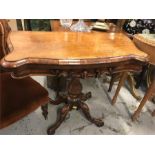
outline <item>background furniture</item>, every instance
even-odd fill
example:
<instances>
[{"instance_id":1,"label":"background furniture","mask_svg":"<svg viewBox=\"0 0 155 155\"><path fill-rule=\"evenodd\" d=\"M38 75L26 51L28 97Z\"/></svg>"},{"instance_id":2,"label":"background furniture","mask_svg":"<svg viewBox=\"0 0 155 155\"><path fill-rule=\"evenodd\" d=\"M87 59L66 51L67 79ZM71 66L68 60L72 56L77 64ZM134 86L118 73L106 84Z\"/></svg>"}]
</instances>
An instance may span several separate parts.
<instances>
[{"instance_id":1,"label":"background furniture","mask_svg":"<svg viewBox=\"0 0 155 155\"><path fill-rule=\"evenodd\" d=\"M53 31L64 32L64 31L67 32L71 32L71 30L69 29L65 29L67 28L62 27L59 20L51 20L50 22L51 28ZM106 23L108 24L110 29L107 31L105 32L115 32L113 31L117 32L115 31L120 31L118 26L117 28L116 25L112 23ZM91 26L94 24L96 24L94 23L98 20L84 20L86 24L86 25ZM91 33L101 33L101 31L92 30ZM72 25L78 22L78 20L73 20Z\"/></svg>"},{"instance_id":2,"label":"background furniture","mask_svg":"<svg viewBox=\"0 0 155 155\"><path fill-rule=\"evenodd\" d=\"M131 38L133 38L133 35L138 34L147 34L147 35L151 34L155 34L155 19L129 19L127 20L126 20L123 26L124 31L129 34L130 34ZM141 86L143 85L144 87L147 83L147 88L149 84L148 85L148 80L145 79L147 79L146 76L147 75L146 72L149 72L148 66L144 66L142 71L138 76L134 76L136 81L135 89L136 87L137 89ZM147 81L146 83L145 85L145 81Z\"/></svg>"},{"instance_id":3,"label":"background furniture","mask_svg":"<svg viewBox=\"0 0 155 155\"><path fill-rule=\"evenodd\" d=\"M9 72L5 72L2 67L1 65L0 68L0 129L5 127L21 119L25 116L37 109L38 107L42 106L42 112L46 120L48 114L47 107L47 103L49 102L48 93L42 86L31 78L29 77L22 79L13 79L10 74ZM2 58L9 53L12 48L9 42L7 42L9 31L10 33L10 28L6 20L0 20L0 59Z\"/></svg>"},{"instance_id":4,"label":"background furniture","mask_svg":"<svg viewBox=\"0 0 155 155\"><path fill-rule=\"evenodd\" d=\"M155 20L147 19L122 19L120 20L108 20L110 23L110 21L115 22L116 25L117 23L117 27L119 27L122 31L124 33L131 39L133 39L133 35L139 33L144 33L145 36L145 33L149 33L147 35L151 35L150 33L155 33ZM138 100L142 99L141 98L138 94L135 88L139 88L139 87L142 83L146 83L143 81L145 81L146 73L148 74L146 75L150 75L152 71L152 67L146 65L142 67L144 68L143 69L141 73L137 75L129 73L128 72L127 79L127 80L130 92L131 92L132 96ZM115 74L111 76L111 82L110 80L109 90L107 91L111 91L112 88L115 81L119 81L117 80L121 77L120 76L119 74ZM155 55L152 54L155 52L146 52L147 54L151 55L152 59L155 57ZM147 76L147 85L149 85L150 81L150 76ZM146 51L148 51L147 48L148 48L146 44L145 47ZM145 52L145 50L143 50L144 52ZM149 48L151 48L150 46Z\"/></svg>"},{"instance_id":5,"label":"background furniture","mask_svg":"<svg viewBox=\"0 0 155 155\"><path fill-rule=\"evenodd\" d=\"M155 34L138 34L136 35L135 35L133 40L136 45L139 49L143 51L149 55L149 64L151 65L144 66L144 70L143 71L138 79L139 81L137 85L138 88L140 84L140 83L146 79L147 83L147 86L148 88L153 78L153 73L152 75L154 68L153 70L154 66L153 66L155 63Z\"/></svg>"},{"instance_id":6,"label":"background furniture","mask_svg":"<svg viewBox=\"0 0 155 155\"><path fill-rule=\"evenodd\" d=\"M150 68L152 68L152 73L149 75L151 75L150 80L151 78L150 82L149 87L145 95L136 111L134 113L132 117L133 121L138 117L144 105L146 104L147 100L151 99L153 95L154 97L155 95L155 34L150 35L146 34L138 34L134 36L133 40L136 46L140 49L145 52L149 55L149 58ZM153 117L155 115L155 111L153 112L152 113Z\"/></svg>"},{"instance_id":7,"label":"background furniture","mask_svg":"<svg viewBox=\"0 0 155 155\"><path fill-rule=\"evenodd\" d=\"M132 116L132 120L135 121L139 115L141 111L145 104L146 104L147 100L151 99L152 96L155 96L155 78L152 83L150 85L146 93L145 94L145 95L140 103L139 107L137 109ZM152 112L152 116L155 116L155 112ZM155 72L154 75L155 77Z\"/></svg>"},{"instance_id":8,"label":"background furniture","mask_svg":"<svg viewBox=\"0 0 155 155\"><path fill-rule=\"evenodd\" d=\"M129 20L125 19L119 19L115 20L111 19L110 20L106 20L106 22L110 23L114 23L116 28L114 29L116 30L113 30L114 33L121 32L125 34L125 35L131 39L133 38L132 34L127 33L127 32L124 28L123 30L125 23ZM138 94L135 88L136 83L134 77L134 75L129 72L127 74L127 81L129 88L129 90L133 97L137 99L138 100L142 99L141 98ZM108 91L110 92L111 91L113 86L116 81L120 81L119 80L121 76L121 74L114 74L110 75L111 77L111 78Z\"/></svg>"},{"instance_id":9,"label":"background furniture","mask_svg":"<svg viewBox=\"0 0 155 155\"><path fill-rule=\"evenodd\" d=\"M147 55L136 48L131 40L126 37L123 33L87 33L65 32L25 32L20 31L18 32L12 32L9 36L14 48L12 52L3 58L1 62L6 71L10 71L14 77L18 77L22 78L31 74L36 74L56 76L63 76L67 78L68 82L65 94L59 95L56 101L51 100L51 104L59 104L63 102L65 104L59 112L58 110L58 118L56 122L47 130L48 134L54 134L56 129L59 127L64 120L70 110L74 109L81 110L87 119L99 127L105 123L101 120L103 119L98 119L91 116L88 105L84 102L91 97L90 93L82 94L82 86L79 80L81 78L86 79L90 77L94 77L98 78L104 73L109 73L109 74L122 72L126 72L130 71L135 72L141 71L142 67L147 61ZM115 97L116 98L112 101L116 101L122 82L120 82ZM124 74L121 79L123 82Z\"/></svg>"},{"instance_id":10,"label":"background furniture","mask_svg":"<svg viewBox=\"0 0 155 155\"><path fill-rule=\"evenodd\" d=\"M20 19L15 20L17 21L17 24L18 30L22 30L35 31L51 31L50 20L48 19L24 19L23 22L23 26L22 24L22 20Z\"/></svg>"}]
</instances>

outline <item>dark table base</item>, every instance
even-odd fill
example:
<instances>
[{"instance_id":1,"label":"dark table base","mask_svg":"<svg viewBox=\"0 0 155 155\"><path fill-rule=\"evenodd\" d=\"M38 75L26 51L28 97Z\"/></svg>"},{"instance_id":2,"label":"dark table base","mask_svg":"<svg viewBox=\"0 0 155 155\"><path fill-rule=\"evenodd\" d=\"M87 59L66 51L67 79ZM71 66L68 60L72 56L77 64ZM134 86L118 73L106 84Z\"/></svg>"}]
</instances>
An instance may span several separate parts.
<instances>
[{"instance_id":1,"label":"dark table base","mask_svg":"<svg viewBox=\"0 0 155 155\"><path fill-rule=\"evenodd\" d=\"M55 131L61 124L65 119L67 115L72 109L81 110L85 116L89 121L93 123L97 126L100 127L104 125L104 123L101 119L92 117L90 113L88 105L85 103L84 103L87 99L91 98L91 92L89 92L85 94L82 93L82 84L81 84L79 79L77 78L72 78L69 83L67 88L67 95L59 95L57 99L55 101L51 100L51 104L56 105L63 103L65 103L65 104L61 109L61 110L57 112L57 120L52 126L48 128L47 133L50 135L55 134Z\"/></svg>"}]
</instances>

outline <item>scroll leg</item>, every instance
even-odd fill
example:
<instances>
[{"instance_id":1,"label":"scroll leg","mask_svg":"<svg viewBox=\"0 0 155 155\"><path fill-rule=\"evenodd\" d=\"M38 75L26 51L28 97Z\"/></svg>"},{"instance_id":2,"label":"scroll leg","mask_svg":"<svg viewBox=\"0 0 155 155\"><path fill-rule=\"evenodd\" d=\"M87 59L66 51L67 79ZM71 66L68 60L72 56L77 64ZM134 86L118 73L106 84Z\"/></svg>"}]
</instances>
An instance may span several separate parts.
<instances>
[{"instance_id":1,"label":"scroll leg","mask_svg":"<svg viewBox=\"0 0 155 155\"><path fill-rule=\"evenodd\" d=\"M127 76L127 72L124 72L124 74L123 72L119 82L116 92L112 100L112 105L114 105L116 103L117 97L120 91L120 90L123 85L125 81Z\"/></svg>"},{"instance_id":2,"label":"scroll leg","mask_svg":"<svg viewBox=\"0 0 155 155\"><path fill-rule=\"evenodd\" d=\"M42 110L42 114L44 117L46 121L48 117L48 104L43 105L41 107Z\"/></svg>"},{"instance_id":3,"label":"scroll leg","mask_svg":"<svg viewBox=\"0 0 155 155\"><path fill-rule=\"evenodd\" d=\"M87 106L88 105L82 102L80 103L79 104L79 109L81 109L85 116L89 121L93 123L97 126L100 127L104 125L104 123L101 119L93 118L90 114L89 107Z\"/></svg>"},{"instance_id":4,"label":"scroll leg","mask_svg":"<svg viewBox=\"0 0 155 155\"><path fill-rule=\"evenodd\" d=\"M58 105L61 104L61 103L66 101L66 100L65 96L64 98L60 96L59 95L58 99L54 100L50 99L50 104L54 105Z\"/></svg>"},{"instance_id":5,"label":"scroll leg","mask_svg":"<svg viewBox=\"0 0 155 155\"><path fill-rule=\"evenodd\" d=\"M155 86L155 79L154 82L153 81L146 93L141 102L139 106L132 116L132 120L135 121L138 116L139 115L141 111L148 99L150 99L151 95L152 97L153 90Z\"/></svg>"},{"instance_id":6,"label":"scroll leg","mask_svg":"<svg viewBox=\"0 0 155 155\"><path fill-rule=\"evenodd\" d=\"M49 128L47 131L47 134L52 135L56 132L55 131L61 124L65 119L67 115L70 110L70 106L71 105L68 104L64 105L64 107L58 112L57 117L58 117L56 122L50 127Z\"/></svg>"}]
</instances>

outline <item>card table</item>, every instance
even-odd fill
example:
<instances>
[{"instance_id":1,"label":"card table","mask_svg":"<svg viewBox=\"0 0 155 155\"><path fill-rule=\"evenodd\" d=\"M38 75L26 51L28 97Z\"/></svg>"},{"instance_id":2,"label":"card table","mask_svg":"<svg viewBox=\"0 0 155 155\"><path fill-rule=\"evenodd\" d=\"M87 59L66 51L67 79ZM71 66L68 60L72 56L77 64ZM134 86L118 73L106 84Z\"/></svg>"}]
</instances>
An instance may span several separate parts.
<instances>
[{"instance_id":1,"label":"card table","mask_svg":"<svg viewBox=\"0 0 155 155\"><path fill-rule=\"evenodd\" d=\"M55 101L51 100L51 103L56 105L62 103L66 103L58 113L58 117L57 120L47 131L48 134L54 134L56 129L58 128L65 119L68 113L73 109L81 110L89 121L93 123L99 127L105 125L102 119L92 117L89 112L89 108L85 102L88 98L92 97L90 92L86 93L87 94L82 93L82 86L79 79L81 78L84 79L91 77L99 78L104 73L114 74L115 73L122 73L122 77L119 82L117 90L112 102L115 103L120 89L124 82L126 76L126 72L139 72L143 69L141 68L148 63L148 55L137 49L132 41L126 36L122 33L94 33L72 32L39 32L19 31L17 32L10 32L8 39L8 44L10 53L1 60L1 64L4 70L11 72L12 76L15 78L23 78L27 76L34 75L41 75L62 76L66 77L68 82L65 94L59 95Z\"/></svg>"}]
</instances>

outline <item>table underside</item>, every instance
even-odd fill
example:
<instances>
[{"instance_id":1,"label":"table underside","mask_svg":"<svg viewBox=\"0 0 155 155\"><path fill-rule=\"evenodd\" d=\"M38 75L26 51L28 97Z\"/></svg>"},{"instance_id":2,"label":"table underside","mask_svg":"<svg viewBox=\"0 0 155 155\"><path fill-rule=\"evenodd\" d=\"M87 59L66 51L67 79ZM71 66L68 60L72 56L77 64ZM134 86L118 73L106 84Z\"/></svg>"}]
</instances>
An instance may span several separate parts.
<instances>
[{"instance_id":1,"label":"table underside","mask_svg":"<svg viewBox=\"0 0 155 155\"><path fill-rule=\"evenodd\" d=\"M92 77L99 78L102 74L106 73L111 75L115 73L129 72L139 72L142 70L142 66L146 64L145 63L140 61L134 60L129 60L131 61L126 61L110 63L99 64L85 65L56 65L44 64L46 65L40 64L25 64L12 69L12 68L7 70L12 72L12 76L16 78L21 78L32 75L49 75L57 77L57 78L64 77L67 79L66 89L66 93L64 94L59 94L59 87L56 92L57 96L56 100L51 99L50 103L56 105L63 103L65 103L65 104L59 111L58 109L57 119L55 123L51 126L48 128L47 133L50 134L54 134L56 129L58 128L65 119L68 113L73 109L80 110L89 121L99 127L103 126L104 124L103 120L100 118L95 118L91 116L89 109L89 106L84 102L88 99L91 98L91 92L87 92L85 95L82 91L82 85L79 80L80 78L85 79ZM115 95L112 101L113 105L115 102L119 92L122 85L125 80L125 75L127 74L123 74L120 80L120 83L117 90Z\"/></svg>"}]
</instances>

